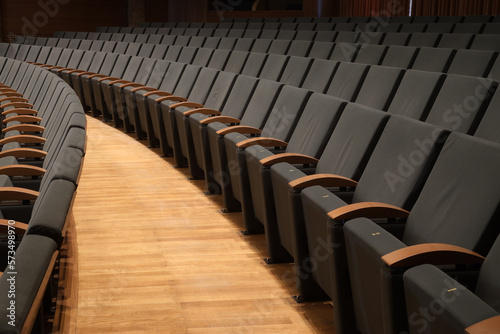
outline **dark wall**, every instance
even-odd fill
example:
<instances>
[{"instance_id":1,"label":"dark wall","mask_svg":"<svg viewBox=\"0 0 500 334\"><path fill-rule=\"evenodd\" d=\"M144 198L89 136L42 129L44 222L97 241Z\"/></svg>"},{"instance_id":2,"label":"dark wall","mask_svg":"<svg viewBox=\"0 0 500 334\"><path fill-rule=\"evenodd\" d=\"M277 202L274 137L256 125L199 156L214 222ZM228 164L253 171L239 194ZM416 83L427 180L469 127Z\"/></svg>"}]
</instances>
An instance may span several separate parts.
<instances>
[{"instance_id":1,"label":"dark wall","mask_svg":"<svg viewBox=\"0 0 500 334\"><path fill-rule=\"evenodd\" d=\"M127 0L12 0L1 0L1 9L2 35L5 36L10 34L50 35L55 31L95 31L97 26L126 26L128 22L127 17Z\"/></svg>"}]
</instances>

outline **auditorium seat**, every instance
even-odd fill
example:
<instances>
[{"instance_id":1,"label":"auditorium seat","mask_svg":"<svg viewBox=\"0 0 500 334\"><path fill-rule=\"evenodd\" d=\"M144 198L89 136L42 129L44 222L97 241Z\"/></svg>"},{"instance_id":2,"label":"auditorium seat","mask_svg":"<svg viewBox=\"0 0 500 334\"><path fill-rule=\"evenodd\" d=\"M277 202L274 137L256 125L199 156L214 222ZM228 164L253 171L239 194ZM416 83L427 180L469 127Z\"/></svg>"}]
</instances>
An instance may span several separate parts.
<instances>
[{"instance_id":1,"label":"auditorium seat","mask_svg":"<svg viewBox=\"0 0 500 334\"><path fill-rule=\"evenodd\" d=\"M442 73L446 73L457 50L446 48L437 48L421 47L411 68L416 70L436 72Z\"/></svg>"},{"instance_id":2,"label":"auditorium seat","mask_svg":"<svg viewBox=\"0 0 500 334\"><path fill-rule=\"evenodd\" d=\"M415 333L425 328L427 333L441 333L445 332L468 333L494 332L499 326L499 319L500 307L498 303L500 299L498 284L499 279L498 264L500 260L500 237L497 240L482 262L479 274L470 284L471 279L453 277L437 267L429 264L424 264L412 268L406 271L403 276L407 313L409 319L410 333ZM441 300L439 312L433 312L433 321L426 321L421 310L433 304L437 300ZM452 302L445 303L448 299Z\"/></svg>"},{"instance_id":3,"label":"auditorium seat","mask_svg":"<svg viewBox=\"0 0 500 334\"><path fill-rule=\"evenodd\" d=\"M479 77L484 77L488 75L492 66L498 55L498 52L491 51L475 50L469 50L460 49L456 53L447 71L447 73Z\"/></svg>"},{"instance_id":4,"label":"auditorium seat","mask_svg":"<svg viewBox=\"0 0 500 334\"><path fill-rule=\"evenodd\" d=\"M428 115L425 121L457 132L467 133L471 133L480 121L482 117L493 92L496 88L497 82L486 81L479 78L449 74L446 78Z\"/></svg>"},{"instance_id":5,"label":"auditorium seat","mask_svg":"<svg viewBox=\"0 0 500 334\"><path fill-rule=\"evenodd\" d=\"M348 283L349 277L347 267L345 244L343 240L343 222L338 220L335 226L329 227L329 219L335 212L361 206L367 202L379 202L410 210L437 155L444 132L435 126L393 114L389 119L358 181L330 175L331 182L325 183L329 187L355 187L354 193L332 192L319 185L313 185L302 190L301 196L306 235L302 234L299 247L307 247L312 262L315 263L314 270L308 272L315 281L333 300L335 307L336 330L340 332L354 332L353 328L352 299ZM421 149L417 143L425 139L425 153L421 153L418 165L411 165L411 173L405 173L403 182L387 177L399 172L402 159L408 159L408 154ZM319 248L326 250L326 256L321 256L314 250ZM327 237L335 244L335 249L328 244Z\"/></svg>"},{"instance_id":6,"label":"auditorium seat","mask_svg":"<svg viewBox=\"0 0 500 334\"><path fill-rule=\"evenodd\" d=\"M368 219L376 217L358 218L348 221L344 227L350 278L355 306L358 329L364 332L371 330L383 330L387 332L398 332L407 330L408 325L406 316L402 276L406 268L425 263L445 265L454 264L452 256L439 256L444 253L469 253L473 251L486 256L500 230L497 223L498 213L500 179L496 176L496 170L500 160L500 148L499 144L453 132L448 138L415 204L409 213L394 209L394 213L401 212L407 223L397 226L397 222L392 228L383 228ZM471 264L478 263L476 255L464 257L462 264ZM331 212L330 218L336 225L355 216L349 215L346 219L336 218ZM447 267L449 272L460 272L460 268ZM377 217L392 216L388 214L377 215ZM442 243L452 245L452 250ZM477 200L477 194L481 194L481 199ZM434 258L429 251L435 253Z\"/></svg>"}]
</instances>

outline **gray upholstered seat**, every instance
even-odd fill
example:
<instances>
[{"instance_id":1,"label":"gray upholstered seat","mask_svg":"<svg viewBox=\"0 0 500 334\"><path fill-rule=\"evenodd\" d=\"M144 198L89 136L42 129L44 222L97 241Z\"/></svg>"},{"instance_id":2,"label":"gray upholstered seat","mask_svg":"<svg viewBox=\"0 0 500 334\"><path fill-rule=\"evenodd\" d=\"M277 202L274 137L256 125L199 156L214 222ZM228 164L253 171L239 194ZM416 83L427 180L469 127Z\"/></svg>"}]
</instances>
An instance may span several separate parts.
<instances>
[{"instance_id":1,"label":"gray upholstered seat","mask_svg":"<svg viewBox=\"0 0 500 334\"><path fill-rule=\"evenodd\" d=\"M406 330L408 325L406 317L402 276L407 268L420 264L427 263L445 265L456 264L445 257L438 259L441 245L432 247L438 257L429 256L422 262L417 259L424 257L408 255L397 255L404 249L410 251L410 246L421 245L424 255L426 243L439 243L462 247L486 255L498 235L500 228L498 221L498 207L500 200L500 181L497 170L500 160L500 148L499 144L458 133L452 133L448 138L416 202L408 215L406 223L399 228L395 226L383 227L366 218L358 218L348 221L344 227L350 278L352 289L358 329L365 333L368 329L393 333ZM446 271L460 275L461 268L446 267ZM386 263L380 258L388 254ZM397 264L406 258L409 262Z\"/></svg>"}]
</instances>

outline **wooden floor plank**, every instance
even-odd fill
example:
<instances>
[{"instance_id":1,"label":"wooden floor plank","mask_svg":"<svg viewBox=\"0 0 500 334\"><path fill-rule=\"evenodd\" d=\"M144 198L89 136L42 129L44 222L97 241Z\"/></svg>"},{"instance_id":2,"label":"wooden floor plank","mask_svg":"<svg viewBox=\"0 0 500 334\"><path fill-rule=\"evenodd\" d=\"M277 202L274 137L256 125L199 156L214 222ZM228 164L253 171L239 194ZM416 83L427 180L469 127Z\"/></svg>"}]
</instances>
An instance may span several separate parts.
<instances>
[{"instance_id":1,"label":"wooden floor plank","mask_svg":"<svg viewBox=\"0 0 500 334\"><path fill-rule=\"evenodd\" d=\"M265 238L261 235L243 236L240 232L243 228L241 213L221 214L221 196L207 196L203 194L203 181L189 181L185 170L173 168L173 158L160 158L158 150L148 149L143 141L136 141L130 136L94 118L88 118L88 149L74 209L74 225L69 228L68 257L63 265L66 269L61 292L60 310L54 326L56 333L321 333L333 333L333 312L329 303L310 303L296 304L290 296L295 294L292 265L266 265L262 259L265 255Z\"/></svg>"}]
</instances>

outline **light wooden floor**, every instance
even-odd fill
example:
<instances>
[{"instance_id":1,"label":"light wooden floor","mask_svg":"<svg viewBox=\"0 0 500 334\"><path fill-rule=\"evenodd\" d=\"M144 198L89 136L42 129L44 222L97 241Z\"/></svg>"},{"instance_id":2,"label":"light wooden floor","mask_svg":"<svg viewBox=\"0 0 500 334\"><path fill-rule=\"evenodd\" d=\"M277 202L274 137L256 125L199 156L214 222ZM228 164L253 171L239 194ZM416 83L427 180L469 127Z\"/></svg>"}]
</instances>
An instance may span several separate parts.
<instances>
[{"instance_id":1,"label":"light wooden floor","mask_svg":"<svg viewBox=\"0 0 500 334\"><path fill-rule=\"evenodd\" d=\"M74 208L74 224L68 231L68 244L61 264L66 273L60 277L64 288L54 326L59 333L333 333L333 311L329 303L311 303L297 304L290 298L295 292L291 265L266 265L262 259L266 254L263 235L241 236L241 213L221 214L221 196L204 196L203 181L188 181L184 170L173 168L172 159L160 157L156 151L146 148L145 144L98 120L88 117L88 150Z\"/></svg>"}]
</instances>

